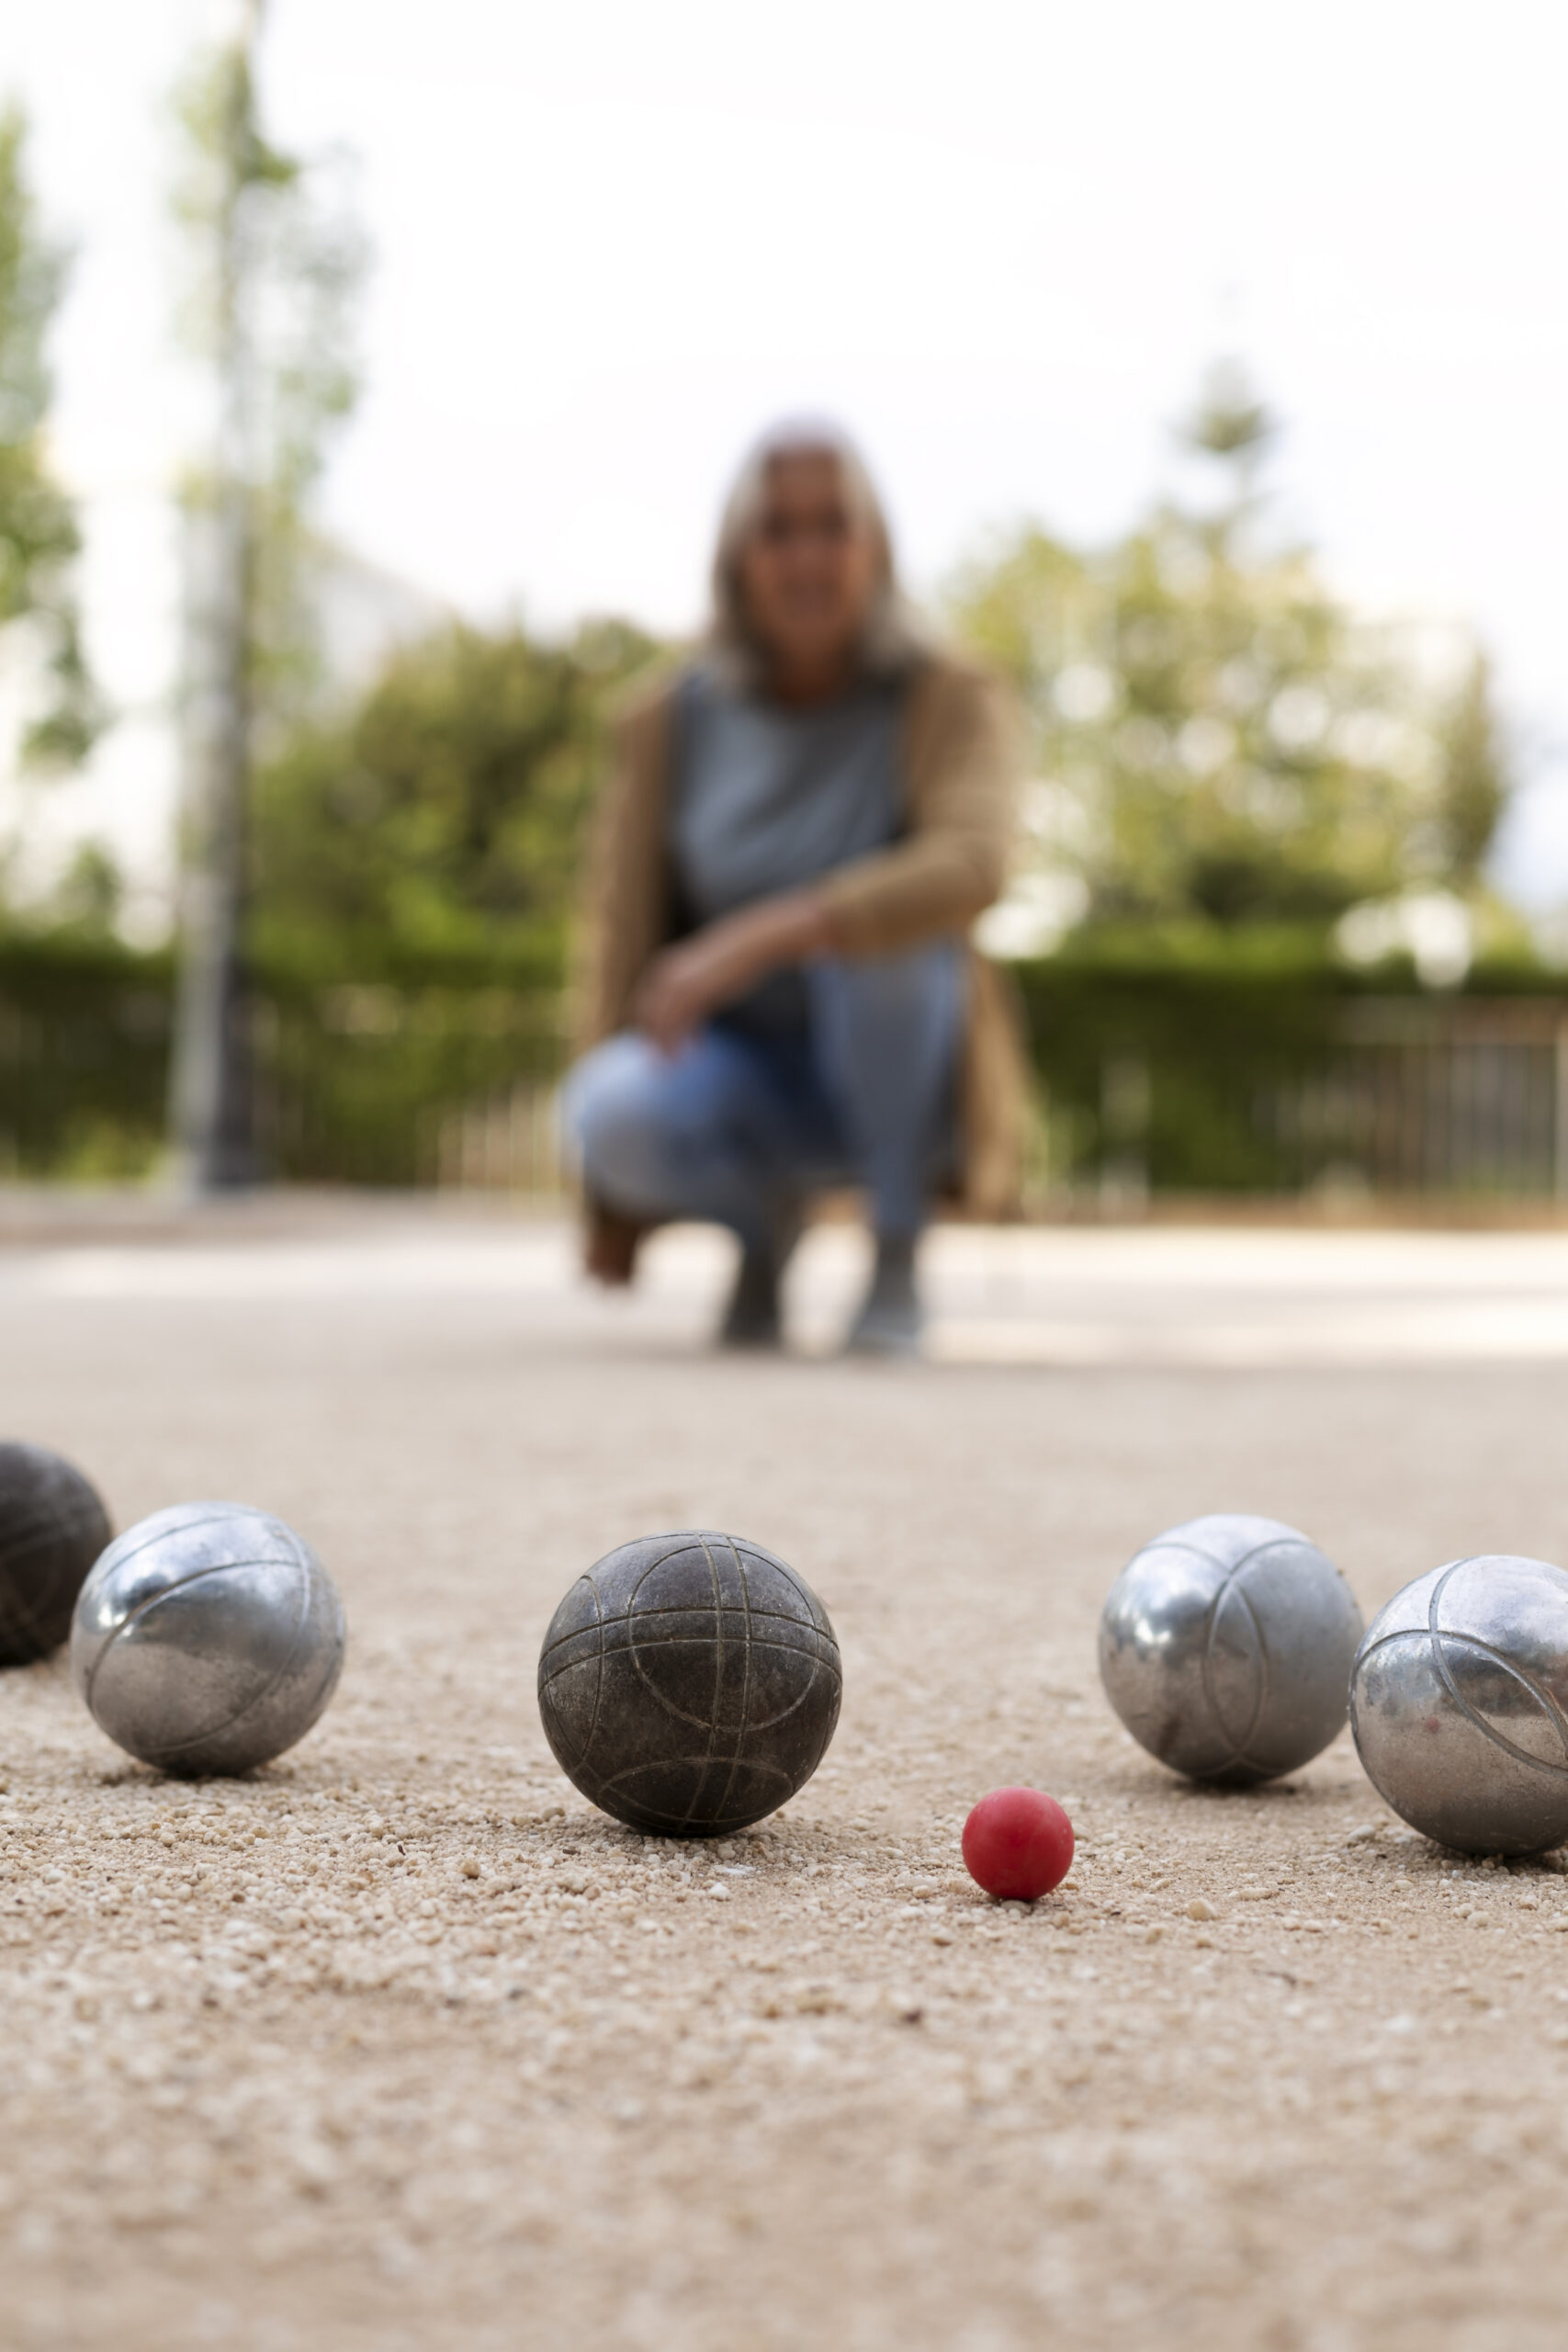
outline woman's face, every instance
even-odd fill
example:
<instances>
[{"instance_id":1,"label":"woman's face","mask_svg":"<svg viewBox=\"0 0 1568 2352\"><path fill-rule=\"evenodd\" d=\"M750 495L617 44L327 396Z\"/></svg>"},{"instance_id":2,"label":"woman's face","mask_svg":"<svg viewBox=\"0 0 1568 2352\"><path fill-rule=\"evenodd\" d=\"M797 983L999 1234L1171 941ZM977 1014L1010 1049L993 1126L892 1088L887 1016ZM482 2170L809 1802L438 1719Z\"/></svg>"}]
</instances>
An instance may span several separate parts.
<instances>
[{"instance_id":1,"label":"woman's face","mask_svg":"<svg viewBox=\"0 0 1568 2352\"><path fill-rule=\"evenodd\" d=\"M778 456L769 464L761 514L739 556L740 593L749 626L784 679L828 681L843 673L865 627L878 586L878 548L873 530L847 496L839 463L830 452L800 452Z\"/></svg>"}]
</instances>

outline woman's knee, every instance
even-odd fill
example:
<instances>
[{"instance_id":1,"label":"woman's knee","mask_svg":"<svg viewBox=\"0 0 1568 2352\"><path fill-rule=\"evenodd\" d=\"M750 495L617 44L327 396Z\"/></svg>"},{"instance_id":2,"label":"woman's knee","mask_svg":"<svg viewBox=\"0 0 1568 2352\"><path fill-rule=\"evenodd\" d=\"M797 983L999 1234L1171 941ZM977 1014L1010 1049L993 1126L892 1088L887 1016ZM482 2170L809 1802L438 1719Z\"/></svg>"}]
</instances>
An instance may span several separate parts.
<instances>
[{"instance_id":1,"label":"woman's knee","mask_svg":"<svg viewBox=\"0 0 1568 2352\"><path fill-rule=\"evenodd\" d=\"M564 1097L565 1118L590 1187L613 1197L644 1190L656 1170L664 1120L660 1116L660 1056L640 1037L625 1034L609 1039L582 1058L567 1077Z\"/></svg>"},{"instance_id":2,"label":"woman's knee","mask_svg":"<svg viewBox=\"0 0 1568 2352\"><path fill-rule=\"evenodd\" d=\"M818 1010L841 1034L882 1044L886 1039L935 1038L944 1042L956 1033L963 1000L963 963L954 944L944 941L885 956L833 959L814 967Z\"/></svg>"}]
</instances>

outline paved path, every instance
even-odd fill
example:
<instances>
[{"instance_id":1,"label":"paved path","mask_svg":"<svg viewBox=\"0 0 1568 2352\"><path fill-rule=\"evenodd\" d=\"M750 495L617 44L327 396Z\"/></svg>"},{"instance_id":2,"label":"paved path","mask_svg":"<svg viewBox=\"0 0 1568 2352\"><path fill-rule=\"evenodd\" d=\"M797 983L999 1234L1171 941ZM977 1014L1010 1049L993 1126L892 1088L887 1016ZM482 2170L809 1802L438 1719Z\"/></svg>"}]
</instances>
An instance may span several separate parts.
<instances>
[{"instance_id":1,"label":"paved path","mask_svg":"<svg viewBox=\"0 0 1568 2352\"><path fill-rule=\"evenodd\" d=\"M793 1303L806 1360L727 1361L704 1350L726 1258L710 1236L667 1236L632 1300L583 1295L560 1228L390 1207L282 1206L160 1237L33 1239L0 1254L0 1428L57 1444L95 1472L121 1523L176 1498L229 1493L276 1507L315 1540L348 1598L352 1663L333 1713L296 1753L251 1782L180 1787L126 1766L86 1723L56 1666L0 1681L0 2338L25 2347L673 2352L1032 2352L1034 2346L1290 2352L1557 2352L1568 2163L1568 1902L1553 1868L1463 1869L1389 1822L1344 1741L1289 1784L1243 1798L1189 1792L1141 1758L1104 1711L1092 1664L1098 1603L1122 1560L1154 1530L1208 1508L1256 1508L1307 1527L1344 1566L1369 1612L1410 1575L1470 1549L1509 1548L1568 1561L1568 1238L948 1231L932 1245L933 1363L890 1369L810 1359L842 1324L858 1274L852 1234L815 1236ZM763 1835L690 1854L634 1839L590 1814L554 1771L531 1699L539 1633L572 1574L629 1533L727 1524L783 1552L829 1601L846 1651L846 1713L828 1766ZM1074 1888L1027 1913L986 1905L957 1871L956 1831L976 1794L1020 1778L1066 1796L1084 1836Z\"/></svg>"},{"instance_id":2,"label":"paved path","mask_svg":"<svg viewBox=\"0 0 1568 2352\"><path fill-rule=\"evenodd\" d=\"M993 1228L943 1227L927 1242L924 1278L933 1314L928 1353L934 1363L1239 1367L1568 1362L1568 1233L1394 1233L1202 1227ZM218 1216L179 1234L100 1240L80 1231L64 1246L17 1245L0 1252L0 1299L156 1300L508 1298L525 1303L531 1330L570 1330L577 1340L694 1345L713 1324L730 1263L728 1247L713 1229L683 1227L656 1238L629 1297L585 1294L575 1282L575 1236L558 1221L502 1222L380 1209L356 1221L338 1203L289 1216L276 1209L259 1233ZM846 1321L867 1261L863 1237L848 1227L822 1227L810 1235L791 1277L791 1344L803 1355L830 1354Z\"/></svg>"}]
</instances>

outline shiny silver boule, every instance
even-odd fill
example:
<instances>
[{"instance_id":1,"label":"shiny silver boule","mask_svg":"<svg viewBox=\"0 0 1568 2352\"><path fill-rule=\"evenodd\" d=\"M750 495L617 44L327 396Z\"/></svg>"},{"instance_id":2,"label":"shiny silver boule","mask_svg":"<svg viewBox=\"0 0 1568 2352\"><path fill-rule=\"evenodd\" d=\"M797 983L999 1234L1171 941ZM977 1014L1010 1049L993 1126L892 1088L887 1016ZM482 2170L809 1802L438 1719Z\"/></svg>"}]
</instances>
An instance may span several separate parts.
<instances>
[{"instance_id":1,"label":"shiny silver boule","mask_svg":"<svg viewBox=\"0 0 1568 2352\"><path fill-rule=\"evenodd\" d=\"M1247 1786L1294 1770L1319 1753L1346 1724L1348 1679L1362 1629L1361 1613L1343 1575L1304 1535L1273 1520L1244 1514L1213 1514L1173 1528L1144 1547L1122 1573L1104 1605L1100 1630L1100 1667L1104 1690L1123 1724L1145 1749L1174 1770L1195 1779Z\"/></svg>"},{"instance_id":2,"label":"shiny silver boule","mask_svg":"<svg viewBox=\"0 0 1568 2352\"><path fill-rule=\"evenodd\" d=\"M1374 1619L1357 1655L1351 1683L1351 1724L1361 1763L1381 1794L1409 1825L1449 1849L1487 1854L1529 1854L1568 1842L1568 1573L1540 1560L1507 1555L1481 1555L1448 1564L1408 1584Z\"/></svg>"},{"instance_id":3,"label":"shiny silver boule","mask_svg":"<svg viewBox=\"0 0 1568 2352\"><path fill-rule=\"evenodd\" d=\"M309 1545L282 1521L256 1509L228 1503L188 1503L157 1512L126 1531L97 1559L79 1595L70 1641L73 1677L101 1730L129 1753L172 1774L237 1773L271 1759L296 1743L321 1715L340 1677L345 1647L345 1620L337 1589Z\"/></svg>"}]
</instances>

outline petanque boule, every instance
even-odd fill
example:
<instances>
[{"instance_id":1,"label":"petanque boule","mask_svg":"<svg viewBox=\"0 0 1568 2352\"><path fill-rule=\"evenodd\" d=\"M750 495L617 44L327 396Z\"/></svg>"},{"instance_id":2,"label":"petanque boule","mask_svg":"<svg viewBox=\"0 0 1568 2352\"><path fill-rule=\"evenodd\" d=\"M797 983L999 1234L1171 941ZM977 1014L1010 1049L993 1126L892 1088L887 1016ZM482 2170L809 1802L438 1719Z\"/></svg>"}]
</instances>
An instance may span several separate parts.
<instances>
[{"instance_id":1,"label":"petanque boule","mask_svg":"<svg viewBox=\"0 0 1568 2352\"><path fill-rule=\"evenodd\" d=\"M682 1532L637 1539L610 1553L573 1583L548 1624L538 1664L538 1699L546 1735L561 1768L581 1793L612 1816L646 1833L691 1838L720 1837L749 1826L785 1803L816 1770L837 1726L841 1688L840 1652L827 1611L802 1577L775 1555L742 1539L714 1532Z\"/></svg>"},{"instance_id":2,"label":"petanque boule","mask_svg":"<svg viewBox=\"0 0 1568 2352\"><path fill-rule=\"evenodd\" d=\"M187 1503L160 1511L130 1528L102 1555L81 1590L71 1632L73 1677L100 1729L130 1755L173 1774L236 1774L269 1760L297 1743L321 1716L340 1677L345 1647L344 1614L335 1586L307 1543L283 1521L264 1510L229 1503Z\"/></svg>"},{"instance_id":3,"label":"petanque boule","mask_svg":"<svg viewBox=\"0 0 1568 2352\"><path fill-rule=\"evenodd\" d=\"M50 1655L67 1638L78 1593L94 1562L110 1540L113 1532L103 1503L89 1481L64 1458L41 1446L17 1442L0 1442L0 1667L27 1664Z\"/></svg>"},{"instance_id":4,"label":"petanque boule","mask_svg":"<svg viewBox=\"0 0 1568 2352\"><path fill-rule=\"evenodd\" d=\"M1384 1800L1412 1826L1449 1849L1483 1854L1529 1855L1568 1842L1568 1573L1539 1559L1500 1555L1461 1558L1409 1583L1376 1616L1359 1650L1351 1683L1351 1724L1361 1763Z\"/></svg>"},{"instance_id":5,"label":"petanque boule","mask_svg":"<svg viewBox=\"0 0 1568 2352\"><path fill-rule=\"evenodd\" d=\"M1205 1516L1171 1529L1143 1548L1122 1572L1106 1601L1100 1627L1100 1667L1105 1691L1122 1724L1146 1750L1174 1770L1197 1780L1247 1786L1292 1770L1320 1753L1345 1725L1350 1669L1362 1632L1361 1613L1342 1573L1302 1532L1269 1518L1229 1513Z\"/></svg>"}]
</instances>

